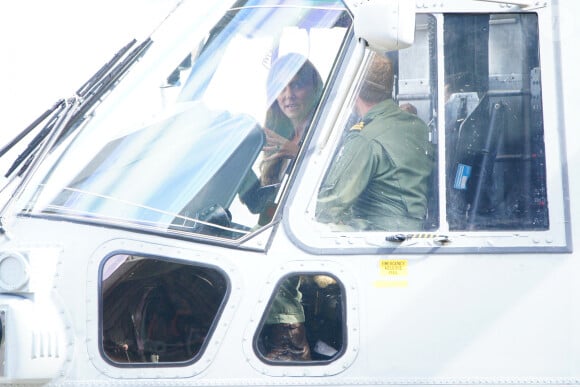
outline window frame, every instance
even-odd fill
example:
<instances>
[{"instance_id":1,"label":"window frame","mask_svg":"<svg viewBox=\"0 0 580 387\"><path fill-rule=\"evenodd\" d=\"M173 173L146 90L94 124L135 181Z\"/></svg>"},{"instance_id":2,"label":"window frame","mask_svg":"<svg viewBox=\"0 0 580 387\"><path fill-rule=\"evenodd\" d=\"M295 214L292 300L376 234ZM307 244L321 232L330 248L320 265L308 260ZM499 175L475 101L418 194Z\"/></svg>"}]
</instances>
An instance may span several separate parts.
<instances>
[{"instance_id":1,"label":"window frame","mask_svg":"<svg viewBox=\"0 0 580 387\"><path fill-rule=\"evenodd\" d=\"M102 373L116 379L137 378L155 378L161 370L170 370L174 378L188 378L202 373L212 362L219 352L219 343L223 340L228 330L230 322L234 319L235 309L230 306L239 304L241 294L233 290L236 283L241 283L240 274L219 256L213 253L191 250L182 247L163 245L128 239L113 239L104 243L92 253L87 269L92 279L87 284L87 309L88 317L86 322L87 334L86 349L90 356L92 364ZM116 255L132 255L191 266L213 269L223 277L227 288L208 331L202 348L190 361L178 362L142 363L119 363L112 361L103 350L102 343L102 290L101 286L102 272L106 261L111 257Z\"/></svg>"},{"instance_id":2,"label":"window frame","mask_svg":"<svg viewBox=\"0 0 580 387\"><path fill-rule=\"evenodd\" d=\"M359 313L361 302L359 287L351 273L341 264L336 261L311 259L307 261L286 261L270 273L261 291L251 318L244 332L242 343L244 353L249 364L258 372L264 375L276 377L327 376L340 374L349 368L357 358L360 346L360 317ZM255 340L261 329L272 298L282 279L292 275L315 275L325 274L339 280L343 298L343 345L341 351L333 358L327 361L300 362L268 361L256 350Z\"/></svg>"},{"instance_id":3,"label":"window frame","mask_svg":"<svg viewBox=\"0 0 580 387\"><path fill-rule=\"evenodd\" d=\"M557 87L558 83L557 72L558 67L552 33L549 7L531 12L486 12L491 13L535 13L538 20L538 44L539 66L542 72L541 83L546 173L546 186L549 209L549 229L540 231L520 230L492 231L488 230L476 231L459 230L450 232L446 219L446 195L445 178L445 132L445 117L444 110L445 96L442 84L444 77L444 63L441 59L438 64L438 133L439 229L431 231L404 233L401 241L397 232L366 232L330 231L313 220L318 188L330 162L339 136L333 133L333 124L325 124L319 138L329 137L331 146L325 146L320 140L318 149L311 151L308 163L308 175L301 170L300 177L301 186L293 190L286 210L288 214L284 221L294 243L310 253L318 255L334 254L340 255L397 253L414 254L510 253L566 253L572 250L564 131L561 94ZM424 11L437 19L437 55L443 60L443 40L442 19L447 12L435 13ZM351 97L356 88L356 80L349 85ZM343 122L339 116L337 127Z\"/></svg>"},{"instance_id":4,"label":"window frame","mask_svg":"<svg viewBox=\"0 0 580 387\"><path fill-rule=\"evenodd\" d=\"M110 254L103 260L99 274L99 282L100 294L99 311L98 315L100 328L99 333L100 338L99 343L100 350L104 359L115 367L126 368L145 367L143 368L153 367L157 368L178 365L188 365L198 362L202 356L212 338L212 334L228 301L229 294L231 293L231 287L227 275L218 267L194 262L182 261L163 256L148 254L143 254L125 251L115 251ZM108 352L105 348L104 341L105 334L103 325L105 309L103 293L104 276L104 272L108 262L116 257L125 257L129 260L122 263L115 268L109 275L111 275L124 264L130 262L130 257L145 261L157 261L158 269L162 269L164 265L179 265L181 269L186 268L191 270L210 271L220 276L225 286L220 302L216 307L215 312L206 332L204 341L197 352L189 359L170 361L164 361L160 359L156 362L152 360L139 362L135 361L122 362L113 360ZM138 272L135 267L129 267L129 273L123 273L121 277L127 277L115 283L114 287L120 286L124 282L132 275ZM156 285L160 283L166 273L160 274L160 273L148 280L156 279ZM141 296L146 296L146 294L141 294ZM144 345L148 341L144 340Z\"/></svg>"},{"instance_id":5,"label":"window frame","mask_svg":"<svg viewBox=\"0 0 580 387\"><path fill-rule=\"evenodd\" d=\"M341 348L335 348L337 351L335 355L327 359L316 359L292 362L292 364L306 367L326 365L334 362L341 358L345 353L348 346L348 334L346 325L347 317L347 292L340 278L332 273L324 271L318 272L291 272L287 273L277 281L264 312L253 339L253 344L255 355L265 363L274 366L284 366L288 364L286 361L274 360L269 360L261 350L260 340L266 325L267 316L276 298L277 293L285 280L294 277L310 277L311 282L315 276L320 275L330 277L337 282L329 287L336 285L340 299L340 314L341 332L335 336L340 336L342 343ZM309 315L308 309L305 305L304 310L306 319L305 323L307 336L313 334L308 328L308 323L313 316ZM303 306L308 300L302 283L298 288L302 294L302 301ZM304 288L307 286L314 289L321 289L312 284L306 285L304 283ZM313 356L314 353L314 347L310 345L310 351Z\"/></svg>"},{"instance_id":6,"label":"window frame","mask_svg":"<svg viewBox=\"0 0 580 387\"><path fill-rule=\"evenodd\" d=\"M273 228L277 225L282 212L277 209L273 220L264 226L247 230L246 234L238 238L227 238L219 236L171 229L171 227L143 224L136 222L117 219L113 217L97 216L89 216L85 214L63 213L49 213L36 208L37 204L33 203L38 196L38 194L24 199L20 215L24 216L44 219L61 220L84 224L101 225L117 229L134 231L171 238L219 245L229 247L238 247L256 250L265 251L274 236ZM160 79L164 79L175 70L174 66L183 60L183 56L177 56L174 49L170 55L163 55L163 66L158 66L156 57L146 55L135 67L127 77L131 79L120 84L119 91L115 91L112 96L104 100L100 109L109 108L124 97L124 93L128 93L127 89L141 83L140 76L147 72L147 65L150 69L155 66L155 76ZM341 40L336 42L336 54L324 59L328 66L325 70L327 77L324 82L323 95L317 105L316 110L320 109L325 103L327 86L331 82L336 62L344 56L345 49L353 34L353 27L351 22L345 30ZM276 198L279 204L283 201L287 191L288 180L284 180ZM161 36L158 43L152 46L150 53L160 54L158 50L163 48L168 36ZM44 179L53 173L54 165L45 164L45 172L48 176L40 176L35 183L39 184ZM352 14L343 3L339 10L352 20ZM271 8L285 8L292 9L296 8L296 4L285 5L281 7L273 2ZM94 119L88 122L87 126L102 125L101 119ZM179 48L183 48L184 43L175 43ZM302 145L297 160L305 147ZM306 134L305 144L308 140L310 133ZM165 87L156 84L156 89ZM57 157L62 159L62 153ZM198 42L199 38L192 41Z\"/></svg>"}]
</instances>

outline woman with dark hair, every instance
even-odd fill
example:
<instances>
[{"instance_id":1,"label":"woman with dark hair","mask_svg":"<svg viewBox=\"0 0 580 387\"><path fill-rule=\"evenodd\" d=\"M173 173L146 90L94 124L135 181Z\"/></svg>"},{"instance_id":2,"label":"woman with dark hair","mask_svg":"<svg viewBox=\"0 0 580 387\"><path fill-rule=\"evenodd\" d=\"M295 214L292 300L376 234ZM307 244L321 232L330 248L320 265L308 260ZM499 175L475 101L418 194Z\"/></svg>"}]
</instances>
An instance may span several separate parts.
<instances>
[{"instance_id":1,"label":"woman with dark hair","mask_svg":"<svg viewBox=\"0 0 580 387\"><path fill-rule=\"evenodd\" d=\"M319 100L322 94L323 85L322 78L312 63L302 55L293 53L282 56L275 61L270 70L267 81L267 96L270 106L267 110L264 130L266 138L266 144L263 148L264 157L260 166L260 178L249 176L246 182L246 186L240 191L240 198L253 213L260 213L259 225L264 225L270 222L276 207L273 201L280 182L297 155ZM271 187L271 189L259 191L264 187Z\"/></svg>"},{"instance_id":2,"label":"woman with dark hair","mask_svg":"<svg viewBox=\"0 0 580 387\"><path fill-rule=\"evenodd\" d=\"M309 125L316 106L321 96L323 85L321 77L311 62L299 54L289 54L279 58L271 68L268 78L268 101L273 99L272 93L280 90L266 113L265 131L266 135L265 158L261 167L261 185L266 185L279 183L287 165L283 160L293 160L298 152L306 130ZM288 78L286 74L299 66L301 62L302 64L298 71L284 87L279 86L280 81Z\"/></svg>"}]
</instances>

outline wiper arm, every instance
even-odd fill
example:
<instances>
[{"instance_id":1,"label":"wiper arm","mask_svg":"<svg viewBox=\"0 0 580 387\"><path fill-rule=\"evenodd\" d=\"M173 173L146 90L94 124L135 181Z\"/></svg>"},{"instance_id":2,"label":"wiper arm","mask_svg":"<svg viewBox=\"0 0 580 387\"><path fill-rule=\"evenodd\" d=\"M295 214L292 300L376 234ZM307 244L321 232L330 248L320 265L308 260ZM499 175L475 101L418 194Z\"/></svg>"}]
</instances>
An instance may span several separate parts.
<instances>
[{"instance_id":1,"label":"wiper arm","mask_svg":"<svg viewBox=\"0 0 580 387\"><path fill-rule=\"evenodd\" d=\"M20 133L10 142L3 147L0 151L0 157L4 156L4 155L25 137L35 128L49 116L58 108L64 103L64 99L61 99L55 103L53 107L49 109L42 114L32 123L24 130Z\"/></svg>"},{"instance_id":2,"label":"wiper arm","mask_svg":"<svg viewBox=\"0 0 580 387\"><path fill-rule=\"evenodd\" d=\"M119 63L111 68L112 65L105 65L96 75L78 90L82 93L82 102L74 113L71 119L67 123L54 145L55 147L59 144L79 126L82 121L82 117L98 102L103 95L109 91L126 72L146 51L152 43L151 38L148 38L136 47ZM117 62L120 57L136 42L134 40L123 48L119 53L115 55L114 61Z\"/></svg>"},{"instance_id":3,"label":"wiper arm","mask_svg":"<svg viewBox=\"0 0 580 387\"><path fill-rule=\"evenodd\" d=\"M11 171L7 176L13 171L25 160L27 160L25 165L20 170L19 175L32 166L15 189L11 196L0 210L0 233L5 233L5 229L2 225L2 220L6 212L16 198L25 187L39 163L52 147L57 137L64 126L70 119L71 113L77 102L76 98L72 98L57 106L58 111L50 120L42 131L35 138L29 145L24 153L20 155L10 169ZM9 182L2 190L9 186ZM39 153L40 157L34 157Z\"/></svg>"},{"instance_id":4,"label":"wiper arm","mask_svg":"<svg viewBox=\"0 0 580 387\"><path fill-rule=\"evenodd\" d=\"M111 60L104 65L87 81L77 90L76 94L82 101L77 110L66 125L61 134L55 143L60 142L69 131L73 123L87 111L122 74L129 66L143 51L143 47L151 44L150 38L144 42L131 53L122 63L118 64L119 60L123 57L136 42L135 38L116 53ZM23 131L19 134L9 143L0 150L0 158L4 155L40 124L53 114L52 118L29 144L24 152L18 156L4 177L9 177L12 173L37 148L51 131L57 119L58 113L54 114L57 109L63 110L65 103L65 99L60 99L49 109L42 114Z\"/></svg>"},{"instance_id":5,"label":"wiper arm","mask_svg":"<svg viewBox=\"0 0 580 387\"><path fill-rule=\"evenodd\" d=\"M32 140L21 154L20 153L5 175L7 179L13 172L16 169L31 155L52 131L55 125L59 120L60 115L65 106L64 100L61 100L36 120L18 136L14 139L12 143L5 147L0 155L1 156L30 132L35 127L49 116L52 114L52 116L48 122L44 127ZM23 171L21 169L20 175Z\"/></svg>"},{"instance_id":6,"label":"wiper arm","mask_svg":"<svg viewBox=\"0 0 580 387\"><path fill-rule=\"evenodd\" d=\"M91 92L95 88L97 84L106 73L119 61L121 57L125 55L128 50L136 43L136 39L133 39L116 53L110 61L105 64L84 84L76 91L76 95L82 98L86 98L89 92Z\"/></svg>"},{"instance_id":7,"label":"wiper arm","mask_svg":"<svg viewBox=\"0 0 580 387\"><path fill-rule=\"evenodd\" d=\"M19 170L19 175L23 174L31 165L36 166L42 158L59 144L79 126L85 113L94 106L105 93L110 90L134 63L142 56L152 43L152 39L148 38L135 48L119 63L119 61L135 43L135 38L115 54L111 60L100 69L86 82L77 91L78 96L71 98L67 101L61 100L40 116L9 144L1 150L0 157L4 154L42 122L52 114L53 116L44 128L31 142L26 149L14 162L5 177L9 177L26 159L25 165ZM2 219L10 206L19 193L25 186L32 173L30 170L24 179L16 188L12 195L0 210L0 234L6 233L2 224ZM40 157L35 159L35 152L39 149ZM2 190L9 186L10 181Z\"/></svg>"}]
</instances>

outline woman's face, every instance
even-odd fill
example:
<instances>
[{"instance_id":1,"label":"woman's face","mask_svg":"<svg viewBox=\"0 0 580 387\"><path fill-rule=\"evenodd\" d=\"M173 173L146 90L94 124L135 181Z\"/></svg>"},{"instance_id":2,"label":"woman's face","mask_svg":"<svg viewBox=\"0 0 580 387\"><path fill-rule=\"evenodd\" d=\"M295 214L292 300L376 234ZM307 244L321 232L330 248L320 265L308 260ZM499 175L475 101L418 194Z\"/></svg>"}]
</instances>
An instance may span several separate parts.
<instances>
[{"instance_id":1,"label":"woman's face","mask_svg":"<svg viewBox=\"0 0 580 387\"><path fill-rule=\"evenodd\" d=\"M303 123L309 116L314 106L316 97L314 85L312 81L301 79L297 74L282 91L277 98L277 102L281 110L295 125Z\"/></svg>"}]
</instances>

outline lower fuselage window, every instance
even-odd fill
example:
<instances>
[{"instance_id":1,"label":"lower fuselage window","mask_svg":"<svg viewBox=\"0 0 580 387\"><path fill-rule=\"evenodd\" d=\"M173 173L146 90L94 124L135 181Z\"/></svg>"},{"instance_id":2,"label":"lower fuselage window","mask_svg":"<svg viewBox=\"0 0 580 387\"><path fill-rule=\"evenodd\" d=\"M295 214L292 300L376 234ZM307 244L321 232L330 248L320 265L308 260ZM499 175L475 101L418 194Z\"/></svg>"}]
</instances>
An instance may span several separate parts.
<instances>
[{"instance_id":1,"label":"lower fuselage window","mask_svg":"<svg viewBox=\"0 0 580 387\"><path fill-rule=\"evenodd\" d=\"M266 362L276 364L287 364L293 362L319 363L336 359L343 353L346 342L344 294L341 284L335 277L323 273L311 274L293 274L282 279L277 286L264 316L262 325L257 334L254 342L257 353Z\"/></svg>"},{"instance_id":2,"label":"lower fuselage window","mask_svg":"<svg viewBox=\"0 0 580 387\"><path fill-rule=\"evenodd\" d=\"M100 313L102 350L107 360L115 364L194 362L201 354L228 294L228 284L224 275L216 268L155 258L123 254L118 254L109 258L104 264L101 275L101 302Z\"/></svg>"}]
</instances>

